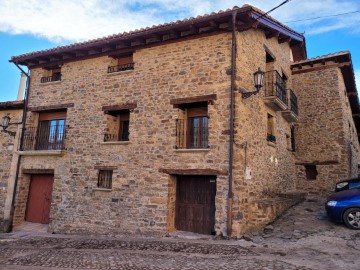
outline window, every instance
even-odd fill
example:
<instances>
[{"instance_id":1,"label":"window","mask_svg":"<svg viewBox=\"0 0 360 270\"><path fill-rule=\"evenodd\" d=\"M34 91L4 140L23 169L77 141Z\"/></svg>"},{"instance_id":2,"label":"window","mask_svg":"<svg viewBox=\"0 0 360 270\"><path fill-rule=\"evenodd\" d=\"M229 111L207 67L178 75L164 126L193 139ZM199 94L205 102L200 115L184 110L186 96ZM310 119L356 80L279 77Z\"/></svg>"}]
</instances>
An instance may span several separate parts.
<instances>
[{"instance_id":1,"label":"window","mask_svg":"<svg viewBox=\"0 0 360 270\"><path fill-rule=\"evenodd\" d=\"M61 68L59 65L58 67L54 67L50 69L49 69L45 72L45 76L41 78L41 83L51 82L56 81L60 81L61 79Z\"/></svg>"},{"instance_id":2,"label":"window","mask_svg":"<svg viewBox=\"0 0 360 270\"><path fill-rule=\"evenodd\" d=\"M191 149L204 148L208 148L208 113L207 102L201 102L197 103L189 104L180 107L182 110L181 114L183 119L177 119L177 148L186 148Z\"/></svg>"},{"instance_id":3,"label":"window","mask_svg":"<svg viewBox=\"0 0 360 270\"><path fill-rule=\"evenodd\" d=\"M111 170L99 170L98 177L98 181L97 186L98 188L111 189L112 187L112 177L113 171Z\"/></svg>"},{"instance_id":4,"label":"window","mask_svg":"<svg viewBox=\"0 0 360 270\"><path fill-rule=\"evenodd\" d=\"M64 149L65 129L66 115L66 111L61 112L53 113L39 113L39 123L36 136L36 150L59 150Z\"/></svg>"},{"instance_id":5,"label":"window","mask_svg":"<svg viewBox=\"0 0 360 270\"><path fill-rule=\"evenodd\" d=\"M318 174L317 170L316 165L305 165L305 171L307 180L316 180Z\"/></svg>"},{"instance_id":6,"label":"window","mask_svg":"<svg viewBox=\"0 0 360 270\"><path fill-rule=\"evenodd\" d=\"M128 110L121 110L119 111L109 111L107 117L107 132L105 133L104 140L105 142L112 141L129 141L129 133L130 115L130 111Z\"/></svg>"},{"instance_id":7,"label":"window","mask_svg":"<svg viewBox=\"0 0 360 270\"><path fill-rule=\"evenodd\" d=\"M274 134L275 134L275 117L270 114L267 114L267 141L275 143L276 142L276 138Z\"/></svg>"},{"instance_id":8,"label":"window","mask_svg":"<svg viewBox=\"0 0 360 270\"><path fill-rule=\"evenodd\" d=\"M295 126L291 126L291 130L290 128L291 134L290 132L291 136L290 134L291 144L291 149L294 153L296 150L295 135Z\"/></svg>"},{"instance_id":9,"label":"window","mask_svg":"<svg viewBox=\"0 0 360 270\"><path fill-rule=\"evenodd\" d=\"M120 71L133 70L134 68L133 56L132 54L130 55L117 56L112 63L112 65L108 67L108 73L118 72Z\"/></svg>"}]
</instances>

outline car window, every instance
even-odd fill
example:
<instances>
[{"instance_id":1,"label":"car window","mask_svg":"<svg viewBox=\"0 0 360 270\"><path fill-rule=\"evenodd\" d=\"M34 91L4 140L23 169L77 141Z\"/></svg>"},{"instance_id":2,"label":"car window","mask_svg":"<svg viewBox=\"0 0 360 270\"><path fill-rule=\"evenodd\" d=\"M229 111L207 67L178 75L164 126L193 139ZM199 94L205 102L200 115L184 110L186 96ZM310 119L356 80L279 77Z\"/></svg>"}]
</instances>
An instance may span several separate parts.
<instances>
[{"instance_id":1,"label":"car window","mask_svg":"<svg viewBox=\"0 0 360 270\"><path fill-rule=\"evenodd\" d=\"M360 181L358 182L350 182L349 185L349 189L356 188L356 187L360 187Z\"/></svg>"}]
</instances>

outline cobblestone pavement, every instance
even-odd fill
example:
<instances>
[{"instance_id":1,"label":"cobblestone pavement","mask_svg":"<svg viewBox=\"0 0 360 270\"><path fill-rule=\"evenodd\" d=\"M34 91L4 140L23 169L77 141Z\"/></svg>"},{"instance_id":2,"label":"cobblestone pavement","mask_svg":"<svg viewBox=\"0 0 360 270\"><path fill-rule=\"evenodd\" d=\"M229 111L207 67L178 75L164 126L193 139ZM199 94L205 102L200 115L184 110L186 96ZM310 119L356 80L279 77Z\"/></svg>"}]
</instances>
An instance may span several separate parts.
<instances>
[{"instance_id":1,"label":"cobblestone pavement","mask_svg":"<svg viewBox=\"0 0 360 270\"><path fill-rule=\"evenodd\" d=\"M103 237L58 235L22 233L0 234L0 269L12 270L19 269L33 270L48 269L60 270L71 269L124 269L128 270L137 269L187 269L228 269L272 269L276 270L309 269L360 269L358 259L360 252L360 232L347 229L342 225L335 224L328 221L323 210L323 201L311 198L305 202L291 209L277 221L265 228L263 232L245 235L243 239L231 240L188 240L177 237L169 238L157 238Z\"/></svg>"}]
</instances>

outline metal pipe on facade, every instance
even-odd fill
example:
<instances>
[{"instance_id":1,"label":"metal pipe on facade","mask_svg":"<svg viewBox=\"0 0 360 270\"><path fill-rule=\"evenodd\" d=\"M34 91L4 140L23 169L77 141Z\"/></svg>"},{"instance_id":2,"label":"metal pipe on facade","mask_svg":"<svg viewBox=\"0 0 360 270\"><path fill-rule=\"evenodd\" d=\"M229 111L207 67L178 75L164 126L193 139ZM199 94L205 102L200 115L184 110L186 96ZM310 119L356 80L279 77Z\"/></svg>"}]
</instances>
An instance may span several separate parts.
<instances>
[{"instance_id":1,"label":"metal pipe on facade","mask_svg":"<svg viewBox=\"0 0 360 270\"><path fill-rule=\"evenodd\" d=\"M15 63L15 64L19 69L27 78L24 95L25 95L24 99L24 103L22 121L22 131L20 135L20 141L19 146L21 151L21 148L23 144L25 127L26 125L26 117L27 113L28 101L30 86L30 77L19 65ZM13 193L10 214L9 223L6 228L4 228L6 232L11 232L12 229L15 206L16 193L19 175L20 169L21 160L22 156L20 154L17 163L15 179Z\"/></svg>"},{"instance_id":2,"label":"metal pipe on facade","mask_svg":"<svg viewBox=\"0 0 360 270\"><path fill-rule=\"evenodd\" d=\"M230 128L229 126L230 131L229 142L229 161L228 184L227 208L227 236L230 237L232 232L232 212L233 194L232 190L233 172L233 155L234 133L234 122L235 102L234 98L235 86L236 59L236 21L237 11L232 12L232 38L231 61L231 76L230 99L230 117L229 122Z\"/></svg>"}]
</instances>

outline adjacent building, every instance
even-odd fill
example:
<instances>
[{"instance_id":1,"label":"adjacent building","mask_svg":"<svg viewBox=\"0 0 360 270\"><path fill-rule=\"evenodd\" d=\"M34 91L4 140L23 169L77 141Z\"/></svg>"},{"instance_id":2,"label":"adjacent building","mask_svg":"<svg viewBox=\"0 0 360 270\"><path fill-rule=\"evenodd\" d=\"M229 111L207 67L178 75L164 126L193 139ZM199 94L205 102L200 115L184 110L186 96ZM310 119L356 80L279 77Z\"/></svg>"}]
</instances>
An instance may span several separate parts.
<instances>
[{"instance_id":1,"label":"adjacent building","mask_svg":"<svg viewBox=\"0 0 360 270\"><path fill-rule=\"evenodd\" d=\"M7 170L2 168L1 183L9 182L8 196L15 199L11 202L13 214L4 218L6 223L19 224L24 221L49 224L48 232L61 233L133 234L162 235L177 230L209 234L240 236L249 231L258 229L275 219L280 213L303 198L304 192L330 193L337 179L356 175L359 158L358 129L359 106L350 54L345 52L307 60L305 37L253 7L247 5L242 7L80 43L13 57L10 61L19 66L26 66L31 70L19 145L12 154L21 156L14 181L10 181ZM258 92L254 84L254 73L259 69L265 72L262 86ZM10 140L5 134L1 134L1 140Z\"/></svg>"}]
</instances>

